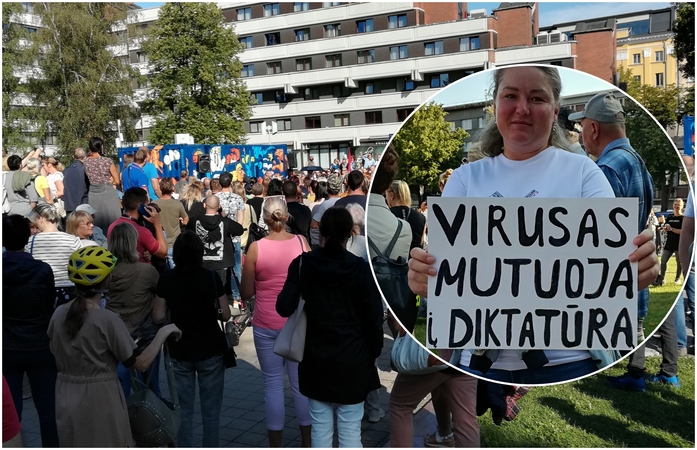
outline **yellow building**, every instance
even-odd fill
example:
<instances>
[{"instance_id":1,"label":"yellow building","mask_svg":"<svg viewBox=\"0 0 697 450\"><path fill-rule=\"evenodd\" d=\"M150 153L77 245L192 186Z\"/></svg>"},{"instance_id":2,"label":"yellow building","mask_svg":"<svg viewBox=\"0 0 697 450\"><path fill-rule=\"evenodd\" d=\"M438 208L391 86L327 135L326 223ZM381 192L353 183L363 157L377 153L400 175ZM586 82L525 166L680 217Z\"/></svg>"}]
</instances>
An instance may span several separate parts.
<instances>
[{"instance_id":1,"label":"yellow building","mask_svg":"<svg viewBox=\"0 0 697 450\"><path fill-rule=\"evenodd\" d=\"M636 80L644 84L661 87L673 84L682 87L686 86L687 80L681 76L678 70L677 60L674 53L672 38L673 32L665 32L653 34L631 35L631 28L619 28L622 25L618 23L618 28L616 34L617 40L617 68L623 67L630 70Z\"/></svg>"}]
</instances>

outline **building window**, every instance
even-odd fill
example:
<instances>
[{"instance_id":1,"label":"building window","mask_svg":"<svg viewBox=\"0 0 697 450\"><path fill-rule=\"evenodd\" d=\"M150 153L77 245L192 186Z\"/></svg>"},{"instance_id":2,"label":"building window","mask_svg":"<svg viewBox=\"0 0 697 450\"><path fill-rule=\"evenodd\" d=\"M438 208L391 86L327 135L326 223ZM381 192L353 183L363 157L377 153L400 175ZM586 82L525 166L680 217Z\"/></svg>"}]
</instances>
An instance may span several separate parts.
<instances>
[{"instance_id":1,"label":"building window","mask_svg":"<svg viewBox=\"0 0 697 450\"><path fill-rule=\"evenodd\" d=\"M634 78L634 80L640 83L641 83L641 76L639 75L635 75Z\"/></svg>"},{"instance_id":2,"label":"building window","mask_svg":"<svg viewBox=\"0 0 697 450\"><path fill-rule=\"evenodd\" d=\"M477 119L478 123L477 128L480 128L478 129L484 128L485 124L485 119L484 117L480 117Z\"/></svg>"},{"instance_id":3,"label":"building window","mask_svg":"<svg viewBox=\"0 0 697 450\"><path fill-rule=\"evenodd\" d=\"M628 55L627 51L618 51L616 54L616 60L619 61L623 61L628 59Z\"/></svg>"},{"instance_id":4,"label":"building window","mask_svg":"<svg viewBox=\"0 0 697 450\"><path fill-rule=\"evenodd\" d=\"M278 74L282 73L282 65L280 61L276 61L276 62L267 63L267 74Z\"/></svg>"},{"instance_id":5,"label":"building window","mask_svg":"<svg viewBox=\"0 0 697 450\"><path fill-rule=\"evenodd\" d=\"M404 59L408 57L407 47L408 46L405 45L401 46L397 46L391 47L389 48L390 54L390 60Z\"/></svg>"},{"instance_id":6,"label":"building window","mask_svg":"<svg viewBox=\"0 0 697 450\"><path fill-rule=\"evenodd\" d=\"M252 17L251 8L241 8L236 10L237 12L237 21L239 21L250 20Z\"/></svg>"},{"instance_id":7,"label":"building window","mask_svg":"<svg viewBox=\"0 0 697 450\"><path fill-rule=\"evenodd\" d=\"M325 38L329 37L333 37L340 36L340 33L341 29L340 24L330 24L324 26L324 36Z\"/></svg>"},{"instance_id":8,"label":"building window","mask_svg":"<svg viewBox=\"0 0 697 450\"><path fill-rule=\"evenodd\" d=\"M259 121L261 122L250 122L250 133L261 133L264 126L264 121Z\"/></svg>"},{"instance_id":9,"label":"building window","mask_svg":"<svg viewBox=\"0 0 697 450\"><path fill-rule=\"evenodd\" d=\"M263 16L265 17L269 17L274 16L280 14L280 4L278 3L274 3L272 4L268 4L264 5L264 11Z\"/></svg>"},{"instance_id":10,"label":"building window","mask_svg":"<svg viewBox=\"0 0 697 450\"><path fill-rule=\"evenodd\" d=\"M374 30L373 19L366 19L364 20L360 20L356 22L357 26L357 32L360 33L373 32Z\"/></svg>"},{"instance_id":11,"label":"building window","mask_svg":"<svg viewBox=\"0 0 697 450\"><path fill-rule=\"evenodd\" d=\"M328 7L339 6L340 4L340 2L323 2L323 7Z\"/></svg>"},{"instance_id":12,"label":"building window","mask_svg":"<svg viewBox=\"0 0 697 450\"><path fill-rule=\"evenodd\" d=\"M342 55L340 54L334 54L332 55L327 55L325 56L326 60L326 66L327 68L334 67L338 67L342 65Z\"/></svg>"},{"instance_id":13,"label":"building window","mask_svg":"<svg viewBox=\"0 0 697 450\"><path fill-rule=\"evenodd\" d=\"M277 125L277 130L280 131L285 131L292 130L291 120L289 119L280 119L276 121Z\"/></svg>"},{"instance_id":14,"label":"building window","mask_svg":"<svg viewBox=\"0 0 697 450\"><path fill-rule=\"evenodd\" d=\"M348 88L342 84L338 84L333 86L333 97L336 98L344 97L348 97L350 94L349 88Z\"/></svg>"},{"instance_id":15,"label":"building window","mask_svg":"<svg viewBox=\"0 0 697 450\"><path fill-rule=\"evenodd\" d=\"M32 4L28 2L22 2L21 4L23 12L27 14L34 14L34 12Z\"/></svg>"},{"instance_id":16,"label":"building window","mask_svg":"<svg viewBox=\"0 0 697 450\"><path fill-rule=\"evenodd\" d=\"M361 51L358 51L357 54L358 60L358 64L362 64L375 62L375 50L365 50Z\"/></svg>"},{"instance_id":17,"label":"building window","mask_svg":"<svg viewBox=\"0 0 697 450\"><path fill-rule=\"evenodd\" d=\"M263 103L263 93L255 93L253 95L256 100L256 104L258 105L262 105Z\"/></svg>"},{"instance_id":18,"label":"building window","mask_svg":"<svg viewBox=\"0 0 697 450\"><path fill-rule=\"evenodd\" d=\"M404 109L397 109L397 117L398 121L405 121L407 118L414 110L413 108L408 108Z\"/></svg>"},{"instance_id":19,"label":"building window","mask_svg":"<svg viewBox=\"0 0 697 450\"><path fill-rule=\"evenodd\" d=\"M435 42L425 43L425 54L426 56L431 55L443 54L443 41L437 41Z\"/></svg>"},{"instance_id":20,"label":"building window","mask_svg":"<svg viewBox=\"0 0 697 450\"><path fill-rule=\"evenodd\" d=\"M295 41L305 41L310 40L310 30L308 27L307 29L303 29L295 30Z\"/></svg>"},{"instance_id":21,"label":"building window","mask_svg":"<svg viewBox=\"0 0 697 450\"><path fill-rule=\"evenodd\" d=\"M372 94L376 93L376 87L374 82L366 82L365 85L364 89L364 93L369 95Z\"/></svg>"},{"instance_id":22,"label":"building window","mask_svg":"<svg viewBox=\"0 0 697 450\"><path fill-rule=\"evenodd\" d=\"M664 62L664 52L662 51L656 51L655 54L655 61L658 62Z\"/></svg>"},{"instance_id":23,"label":"building window","mask_svg":"<svg viewBox=\"0 0 697 450\"><path fill-rule=\"evenodd\" d=\"M656 85L657 87L661 87L664 86L664 74L662 73L658 73L655 75Z\"/></svg>"},{"instance_id":24,"label":"building window","mask_svg":"<svg viewBox=\"0 0 697 450\"><path fill-rule=\"evenodd\" d=\"M641 62L641 54L633 54L633 64L640 64Z\"/></svg>"},{"instance_id":25,"label":"building window","mask_svg":"<svg viewBox=\"0 0 697 450\"><path fill-rule=\"evenodd\" d=\"M251 36L247 36L249 37L241 37L239 40L243 47L244 48L246 49L254 47L253 46L253 40Z\"/></svg>"},{"instance_id":26,"label":"building window","mask_svg":"<svg viewBox=\"0 0 697 450\"><path fill-rule=\"evenodd\" d=\"M337 127L344 126L348 126L350 125L349 114L337 114L339 115L334 115L334 126Z\"/></svg>"},{"instance_id":27,"label":"building window","mask_svg":"<svg viewBox=\"0 0 697 450\"><path fill-rule=\"evenodd\" d=\"M480 48L480 37L466 37L464 38L460 38L460 51L464 51L477 50Z\"/></svg>"},{"instance_id":28,"label":"building window","mask_svg":"<svg viewBox=\"0 0 697 450\"><path fill-rule=\"evenodd\" d=\"M300 59L296 59L296 71L300 71L311 70L311 58L304 58Z\"/></svg>"},{"instance_id":29,"label":"building window","mask_svg":"<svg viewBox=\"0 0 697 450\"><path fill-rule=\"evenodd\" d=\"M304 99L305 100L314 100L319 99L319 88L313 87L311 88L305 88L303 93Z\"/></svg>"},{"instance_id":30,"label":"building window","mask_svg":"<svg viewBox=\"0 0 697 450\"><path fill-rule=\"evenodd\" d=\"M254 76L254 65L252 64L250 65L243 65L242 71L241 73L241 77L250 77Z\"/></svg>"},{"instance_id":31,"label":"building window","mask_svg":"<svg viewBox=\"0 0 697 450\"><path fill-rule=\"evenodd\" d=\"M415 84L413 80L404 78L398 78L396 81L396 90L399 91L410 91L415 89Z\"/></svg>"},{"instance_id":32,"label":"building window","mask_svg":"<svg viewBox=\"0 0 697 450\"><path fill-rule=\"evenodd\" d=\"M305 118L305 128L308 129L312 129L321 128L321 120L320 116L311 116Z\"/></svg>"},{"instance_id":33,"label":"building window","mask_svg":"<svg viewBox=\"0 0 697 450\"><path fill-rule=\"evenodd\" d=\"M473 120L471 119L464 119L460 121L462 122L461 123L460 127L465 130L472 130L473 128Z\"/></svg>"},{"instance_id":34,"label":"building window","mask_svg":"<svg viewBox=\"0 0 697 450\"><path fill-rule=\"evenodd\" d=\"M294 12L305 11L309 10L310 8L310 3L308 2L294 2Z\"/></svg>"},{"instance_id":35,"label":"building window","mask_svg":"<svg viewBox=\"0 0 697 450\"><path fill-rule=\"evenodd\" d=\"M140 63L147 63L149 60L148 56L146 52L137 52L137 62Z\"/></svg>"},{"instance_id":36,"label":"building window","mask_svg":"<svg viewBox=\"0 0 697 450\"><path fill-rule=\"evenodd\" d=\"M380 111L374 111L372 112L365 112L365 124L381 124L382 122L382 112Z\"/></svg>"},{"instance_id":37,"label":"building window","mask_svg":"<svg viewBox=\"0 0 697 450\"><path fill-rule=\"evenodd\" d=\"M276 32L274 33L269 33L265 34L266 42L266 46L276 45L281 43L280 38L280 32Z\"/></svg>"},{"instance_id":38,"label":"building window","mask_svg":"<svg viewBox=\"0 0 697 450\"><path fill-rule=\"evenodd\" d=\"M430 85L432 88L443 87L447 86L449 83L449 76L446 72L445 74L440 74L431 76L431 80Z\"/></svg>"},{"instance_id":39,"label":"building window","mask_svg":"<svg viewBox=\"0 0 697 450\"><path fill-rule=\"evenodd\" d=\"M402 14L400 15L394 15L388 16L388 28L392 29L393 28L407 27L407 19L406 14Z\"/></svg>"},{"instance_id":40,"label":"building window","mask_svg":"<svg viewBox=\"0 0 697 450\"><path fill-rule=\"evenodd\" d=\"M275 102L278 103L286 103L291 101L291 99L290 95L285 93L281 91L276 91L275 96Z\"/></svg>"}]
</instances>

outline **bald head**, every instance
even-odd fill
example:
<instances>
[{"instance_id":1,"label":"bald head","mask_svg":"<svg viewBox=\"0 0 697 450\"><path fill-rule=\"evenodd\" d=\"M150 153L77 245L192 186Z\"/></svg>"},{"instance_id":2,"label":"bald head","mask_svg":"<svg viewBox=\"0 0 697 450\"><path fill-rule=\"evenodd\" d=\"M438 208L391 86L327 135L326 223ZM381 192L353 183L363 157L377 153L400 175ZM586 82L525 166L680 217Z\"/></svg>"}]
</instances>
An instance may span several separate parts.
<instances>
[{"instance_id":1,"label":"bald head","mask_svg":"<svg viewBox=\"0 0 697 450\"><path fill-rule=\"evenodd\" d=\"M217 212L219 208L219 200L217 196L215 195L209 195L204 201L206 212L207 213L211 212L212 213L217 213Z\"/></svg>"},{"instance_id":2,"label":"bald head","mask_svg":"<svg viewBox=\"0 0 697 450\"><path fill-rule=\"evenodd\" d=\"M74 152L74 159L82 161L83 160L86 158L86 153L84 149L82 148L76 148Z\"/></svg>"}]
</instances>

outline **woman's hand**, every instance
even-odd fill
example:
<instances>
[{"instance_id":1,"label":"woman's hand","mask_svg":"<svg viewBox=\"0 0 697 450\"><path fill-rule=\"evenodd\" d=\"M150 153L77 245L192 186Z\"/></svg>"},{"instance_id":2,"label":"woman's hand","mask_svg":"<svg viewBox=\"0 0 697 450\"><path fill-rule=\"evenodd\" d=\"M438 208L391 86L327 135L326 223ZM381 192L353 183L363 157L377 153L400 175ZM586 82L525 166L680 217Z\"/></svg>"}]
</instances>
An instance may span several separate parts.
<instances>
[{"instance_id":1,"label":"woman's hand","mask_svg":"<svg viewBox=\"0 0 697 450\"><path fill-rule=\"evenodd\" d=\"M638 290L642 290L648 287L656 278L659 273L660 267L656 253L656 247L653 241L653 234L651 230L645 230L632 240L633 244L638 246L637 250L630 254L628 258L630 262L638 262Z\"/></svg>"},{"instance_id":2,"label":"woman's hand","mask_svg":"<svg viewBox=\"0 0 697 450\"><path fill-rule=\"evenodd\" d=\"M436 269L431 266L435 262L435 258L422 249L417 247L411 250L411 258L408 264L409 268L408 275L408 283L411 291L423 297L427 297L428 291L428 276L435 276L437 273Z\"/></svg>"}]
</instances>

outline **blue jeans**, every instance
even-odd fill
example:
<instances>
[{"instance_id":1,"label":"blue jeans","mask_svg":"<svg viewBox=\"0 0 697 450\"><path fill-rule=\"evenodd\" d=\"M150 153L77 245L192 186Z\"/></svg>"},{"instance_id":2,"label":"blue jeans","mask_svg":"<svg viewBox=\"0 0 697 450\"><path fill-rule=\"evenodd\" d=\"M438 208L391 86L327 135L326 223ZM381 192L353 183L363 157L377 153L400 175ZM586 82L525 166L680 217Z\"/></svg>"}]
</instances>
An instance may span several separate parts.
<instances>
[{"instance_id":1,"label":"blue jeans","mask_svg":"<svg viewBox=\"0 0 697 450\"><path fill-rule=\"evenodd\" d=\"M496 369L490 369L485 375L481 372L462 365L459 366L462 370L488 379L493 381L497 381L519 385L528 385L554 383L569 381L591 374L599 370L597 366L591 358L580 361L548 367L542 367L532 371L527 369L513 371L509 371Z\"/></svg>"},{"instance_id":2,"label":"blue jeans","mask_svg":"<svg viewBox=\"0 0 697 450\"><path fill-rule=\"evenodd\" d=\"M150 388L157 396L161 398L161 391L159 381L160 363L162 352L159 352L151 366ZM124 395L126 399L130 396L131 390L131 374L130 369L126 368L120 361L117 366L117 375L123 390ZM144 374L138 371L138 378L143 382L145 382Z\"/></svg>"},{"instance_id":3,"label":"blue jeans","mask_svg":"<svg viewBox=\"0 0 697 450\"><path fill-rule=\"evenodd\" d=\"M298 379L298 363L288 361L273 352L273 347L280 330L274 330L262 328L255 326L253 329L254 343L264 381L266 422L267 429L274 431L283 430L285 425L285 405L284 388L285 372L287 371L288 377L293 394L297 421L299 426L311 425L312 421L309 411L308 399L300 393Z\"/></svg>"},{"instance_id":4,"label":"blue jeans","mask_svg":"<svg viewBox=\"0 0 697 450\"><path fill-rule=\"evenodd\" d=\"M336 410L339 447L344 448L362 448L361 437L361 422L363 415L363 402L351 405L346 405L322 402L317 400L309 399L310 414L312 419L312 448L332 448L334 429L334 413Z\"/></svg>"},{"instance_id":5,"label":"blue jeans","mask_svg":"<svg viewBox=\"0 0 697 450\"><path fill-rule=\"evenodd\" d=\"M681 293L678 298L674 307L675 315L674 323L676 328L678 349L686 348L687 342L687 335L685 315L683 295Z\"/></svg>"},{"instance_id":6,"label":"blue jeans","mask_svg":"<svg viewBox=\"0 0 697 450\"><path fill-rule=\"evenodd\" d=\"M55 387L57 375L57 370L54 357L49 349L37 351L21 351L3 350L3 374L8 384L20 423L22 419L23 405L23 377L26 372L30 385L33 399L39 418L42 447L59 447L55 413Z\"/></svg>"},{"instance_id":7,"label":"blue jeans","mask_svg":"<svg viewBox=\"0 0 697 450\"><path fill-rule=\"evenodd\" d=\"M241 282L242 265L241 262L241 242L233 242L234 249L235 253L235 261L234 270L238 280ZM232 290L233 300L238 300L241 298L239 288L233 277L231 267L229 279L229 284Z\"/></svg>"},{"instance_id":8,"label":"blue jeans","mask_svg":"<svg viewBox=\"0 0 697 450\"><path fill-rule=\"evenodd\" d=\"M219 418L223 400L225 368L223 364L222 355L217 355L209 359L196 362L173 360L173 371L181 407L181 424L177 438L177 447L193 447L193 423L196 379L198 378L200 406L203 429L203 447L219 447Z\"/></svg>"},{"instance_id":9,"label":"blue jeans","mask_svg":"<svg viewBox=\"0 0 697 450\"><path fill-rule=\"evenodd\" d=\"M173 269L175 268L175 264L173 258L173 248L168 248L167 253L167 257L168 265L169 269Z\"/></svg>"},{"instance_id":10,"label":"blue jeans","mask_svg":"<svg viewBox=\"0 0 697 450\"><path fill-rule=\"evenodd\" d=\"M692 331L694 337L695 327L695 320L697 316L695 309L695 286L694 288L695 274L692 270L688 274L687 281L685 285L685 292L687 296L688 305L691 312L692 322Z\"/></svg>"}]
</instances>

